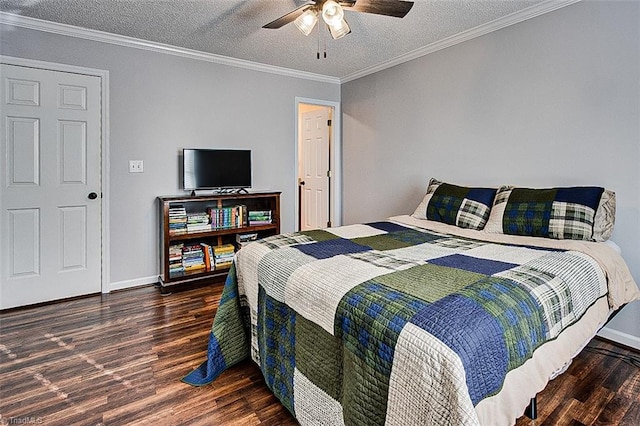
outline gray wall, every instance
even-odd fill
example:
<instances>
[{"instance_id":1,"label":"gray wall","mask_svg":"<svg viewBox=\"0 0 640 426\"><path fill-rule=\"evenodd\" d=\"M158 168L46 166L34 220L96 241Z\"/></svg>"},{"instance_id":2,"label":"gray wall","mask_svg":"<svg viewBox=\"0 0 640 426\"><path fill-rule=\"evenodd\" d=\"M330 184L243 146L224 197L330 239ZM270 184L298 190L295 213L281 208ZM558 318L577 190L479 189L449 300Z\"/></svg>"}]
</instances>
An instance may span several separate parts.
<instances>
[{"instance_id":1,"label":"gray wall","mask_svg":"<svg viewBox=\"0 0 640 426\"><path fill-rule=\"evenodd\" d=\"M339 102L340 85L281 76L169 55L18 28L2 26L0 54L5 55L108 70L110 79L110 214L110 268L112 288L154 282L159 270L158 251L158 219L156 195L183 194L180 187L178 154L183 147L206 147L247 148L253 151L255 189L282 190L282 231L294 230L295 146L295 96ZM144 161L144 174L128 174L128 162L132 159Z\"/></svg>"},{"instance_id":2,"label":"gray wall","mask_svg":"<svg viewBox=\"0 0 640 426\"><path fill-rule=\"evenodd\" d=\"M282 190L283 232L294 229L294 100L295 96L343 102L343 221L350 224L414 211L431 176L463 185L603 185L616 191L618 198L617 224L613 239L620 245L636 279L640 281L640 196L639 179L640 151L640 7L638 1L582 2L340 86L264 73L19 28L0 26L0 54L109 70L110 74L110 194L111 284L117 287L148 282L158 274L158 239L155 196L180 193L177 152L184 147L245 147L254 150L256 188ZM640 306L627 307L611 325L639 337ZM144 159L145 174L129 174L126 168L130 159Z\"/></svg>"},{"instance_id":3,"label":"gray wall","mask_svg":"<svg viewBox=\"0 0 640 426\"><path fill-rule=\"evenodd\" d=\"M640 3L636 1L596 2L584 1L392 68L342 85L343 137L343 211L345 224L372 220L396 214L411 214L422 197L430 176L462 185L490 185L511 184L524 186L599 185L617 191L617 219L613 240L619 244L636 280L640 283L640 199L639 178L640 156ZM640 323L640 307L636 304L616 318L616 322ZM637 335L640 345L640 333L627 326L629 333Z\"/></svg>"}]
</instances>

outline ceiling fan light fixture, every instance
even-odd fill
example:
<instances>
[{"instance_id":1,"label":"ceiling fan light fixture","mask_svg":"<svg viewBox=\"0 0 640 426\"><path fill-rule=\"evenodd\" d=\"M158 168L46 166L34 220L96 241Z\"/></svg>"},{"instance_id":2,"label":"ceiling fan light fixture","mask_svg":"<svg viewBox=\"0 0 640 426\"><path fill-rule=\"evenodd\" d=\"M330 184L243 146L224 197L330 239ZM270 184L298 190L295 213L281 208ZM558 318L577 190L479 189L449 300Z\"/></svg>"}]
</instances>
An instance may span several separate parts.
<instances>
[{"instance_id":1,"label":"ceiling fan light fixture","mask_svg":"<svg viewBox=\"0 0 640 426\"><path fill-rule=\"evenodd\" d=\"M325 23L331 27L332 25L335 26L340 25L343 20L344 16L344 10L336 1L332 0L327 0L322 6L322 16Z\"/></svg>"},{"instance_id":2,"label":"ceiling fan light fixture","mask_svg":"<svg viewBox=\"0 0 640 426\"><path fill-rule=\"evenodd\" d=\"M318 12L314 9L309 9L293 21L294 23L299 30L306 36L310 34L318 21Z\"/></svg>"},{"instance_id":3,"label":"ceiling fan light fixture","mask_svg":"<svg viewBox=\"0 0 640 426\"><path fill-rule=\"evenodd\" d=\"M336 25L328 25L330 33L333 39L337 40L338 39L343 37L351 32L350 28L345 19L343 19Z\"/></svg>"}]
</instances>

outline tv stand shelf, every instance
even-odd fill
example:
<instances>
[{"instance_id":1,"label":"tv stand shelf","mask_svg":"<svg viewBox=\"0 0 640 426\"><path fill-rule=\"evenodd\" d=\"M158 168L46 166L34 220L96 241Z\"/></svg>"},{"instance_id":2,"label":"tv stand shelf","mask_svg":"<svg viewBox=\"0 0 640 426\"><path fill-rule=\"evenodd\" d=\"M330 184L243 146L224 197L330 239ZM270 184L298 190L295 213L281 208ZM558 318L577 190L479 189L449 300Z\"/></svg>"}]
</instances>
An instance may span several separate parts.
<instances>
[{"instance_id":1,"label":"tv stand shelf","mask_svg":"<svg viewBox=\"0 0 640 426\"><path fill-rule=\"evenodd\" d=\"M237 228L226 228L209 231L198 231L188 232L184 234L176 235L169 235L169 241L180 241L195 240L215 236L232 235L264 231L269 230L274 230L279 227L275 223L270 225L250 226L245 226Z\"/></svg>"},{"instance_id":2,"label":"tv stand shelf","mask_svg":"<svg viewBox=\"0 0 640 426\"><path fill-rule=\"evenodd\" d=\"M256 234L258 239L280 233L280 192L254 192L252 193L219 193L211 195L181 196L159 196L160 228L160 258L161 272L159 278L160 288L163 293L169 292L170 287L182 284L208 283L224 281L229 270L229 265L215 266L215 248L222 249L230 244L236 244L236 236L244 234ZM228 226L213 227L209 229L188 231L184 229L175 229L176 222L184 223L187 216L195 216L199 213L208 213L217 209L226 209L223 223ZM182 260L176 260L176 252L181 252L184 247L203 246L203 254L208 251L207 246L212 246L212 256L204 269L197 265L194 269L187 270L187 254L183 255ZM247 222L251 212L259 212L270 211L270 222L251 225ZM183 209L185 216L177 219L173 216L174 212ZM231 215L236 217L232 224ZM209 223L216 222L209 217ZM244 217L238 217L244 211Z\"/></svg>"}]
</instances>

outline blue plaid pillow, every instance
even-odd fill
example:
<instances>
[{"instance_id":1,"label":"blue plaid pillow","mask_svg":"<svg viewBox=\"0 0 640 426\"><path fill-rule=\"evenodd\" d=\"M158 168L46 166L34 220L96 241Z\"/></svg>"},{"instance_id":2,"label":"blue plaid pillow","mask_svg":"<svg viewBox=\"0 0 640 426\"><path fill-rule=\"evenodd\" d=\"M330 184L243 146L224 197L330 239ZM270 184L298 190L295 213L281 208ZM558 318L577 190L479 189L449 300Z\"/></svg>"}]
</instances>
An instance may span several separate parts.
<instances>
[{"instance_id":1,"label":"blue plaid pillow","mask_svg":"<svg viewBox=\"0 0 640 426\"><path fill-rule=\"evenodd\" d=\"M487 226L484 231L504 234L563 239L594 240L594 225L598 208L604 189L600 187L575 187L540 189L518 188L506 186L498 190Z\"/></svg>"},{"instance_id":2,"label":"blue plaid pillow","mask_svg":"<svg viewBox=\"0 0 640 426\"><path fill-rule=\"evenodd\" d=\"M432 220L445 223L463 228L482 230L488 220L496 189L488 188L471 188L444 183L432 178L425 196L422 202L413 214L416 218Z\"/></svg>"}]
</instances>

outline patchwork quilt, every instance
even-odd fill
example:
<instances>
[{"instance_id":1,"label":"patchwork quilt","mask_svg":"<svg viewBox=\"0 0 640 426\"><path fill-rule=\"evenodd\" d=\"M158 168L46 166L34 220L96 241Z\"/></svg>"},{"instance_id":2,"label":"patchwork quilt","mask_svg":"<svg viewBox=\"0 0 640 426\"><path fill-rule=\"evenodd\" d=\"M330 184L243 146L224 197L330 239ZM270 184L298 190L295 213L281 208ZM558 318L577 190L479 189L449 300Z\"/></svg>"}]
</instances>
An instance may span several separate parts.
<instances>
[{"instance_id":1,"label":"patchwork quilt","mask_svg":"<svg viewBox=\"0 0 640 426\"><path fill-rule=\"evenodd\" d=\"M440 233L394 221L383 221L271 237L249 244L237 253L236 261L229 274L212 327L207 361L183 380L196 386L210 383L229 366L249 357L259 364L269 388L301 424L393 425L422 424L454 425L479 424L474 405L501 390L507 372L523 364L542 343L557 336L566 327L577 321L591 305L608 293L605 274L594 259L577 251L502 244Z\"/></svg>"}]
</instances>

